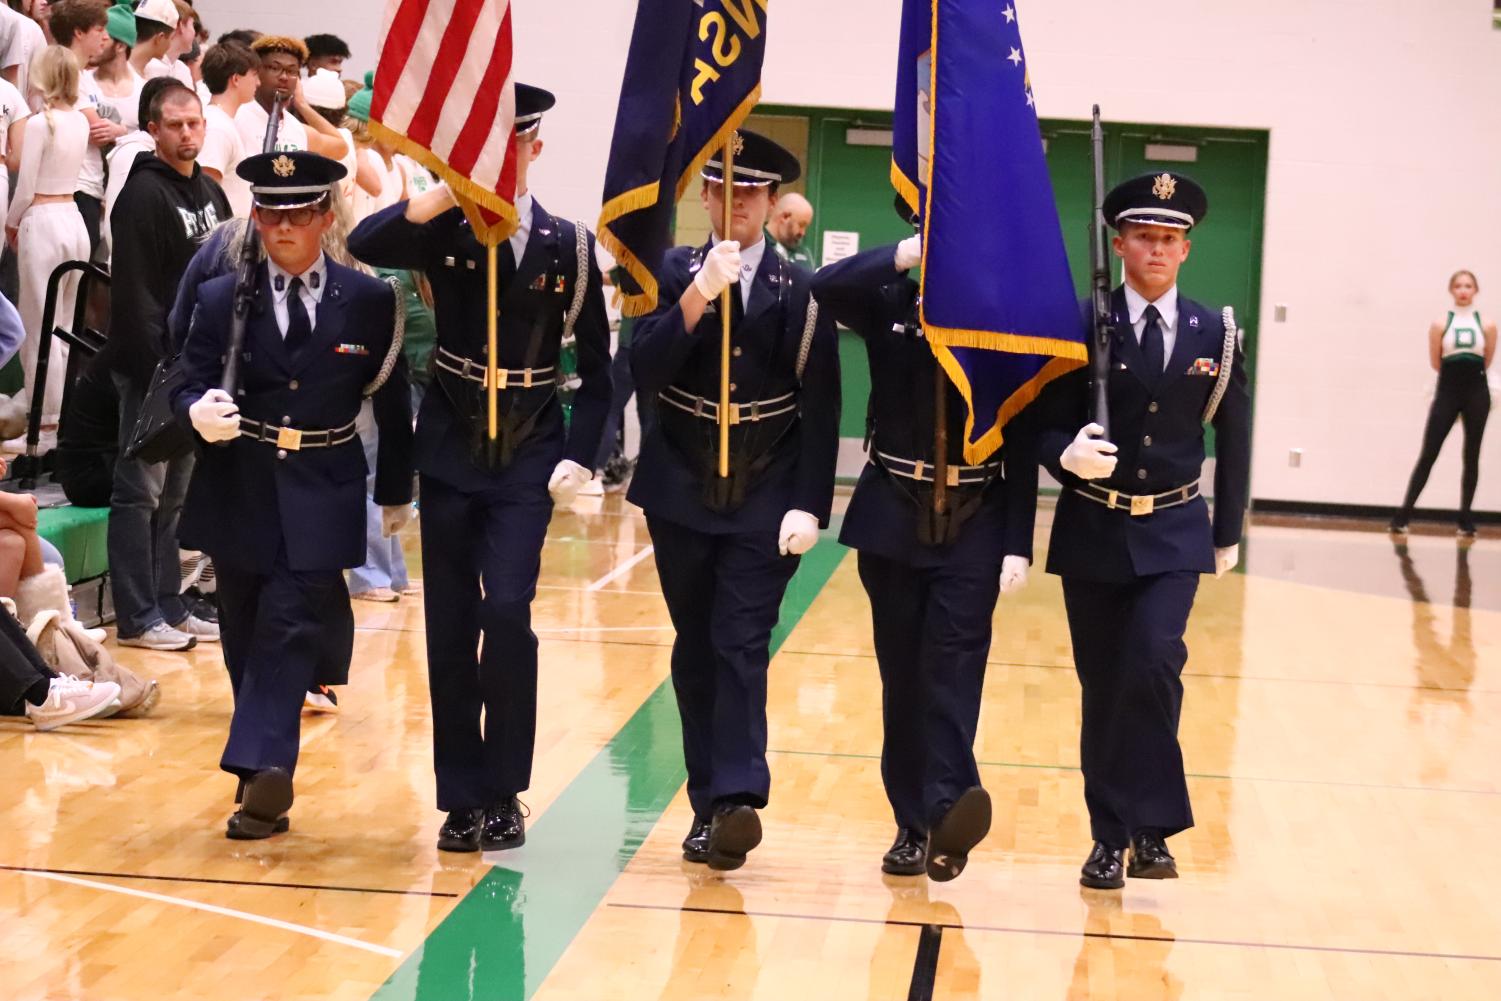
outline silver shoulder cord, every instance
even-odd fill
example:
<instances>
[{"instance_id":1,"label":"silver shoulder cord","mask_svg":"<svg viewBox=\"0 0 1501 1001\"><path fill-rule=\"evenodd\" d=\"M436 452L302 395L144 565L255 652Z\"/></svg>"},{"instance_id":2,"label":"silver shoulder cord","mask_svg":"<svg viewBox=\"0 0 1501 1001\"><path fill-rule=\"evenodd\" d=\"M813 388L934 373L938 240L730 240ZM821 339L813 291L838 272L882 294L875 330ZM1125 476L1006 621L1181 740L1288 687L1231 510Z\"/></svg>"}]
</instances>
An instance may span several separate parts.
<instances>
[{"instance_id":1,"label":"silver shoulder cord","mask_svg":"<svg viewBox=\"0 0 1501 1001\"><path fill-rule=\"evenodd\" d=\"M364 387L362 395L367 398L371 397L387 382L402 352L406 319L406 314L403 301L404 289L401 280L395 276L388 276L384 280L392 289L395 302L393 331L391 345L374 380Z\"/></svg>"},{"instance_id":2,"label":"silver shoulder cord","mask_svg":"<svg viewBox=\"0 0 1501 1001\"><path fill-rule=\"evenodd\" d=\"M810 291L804 327L798 353L795 372L798 383L801 384L816 328L818 316L818 303Z\"/></svg>"},{"instance_id":3,"label":"silver shoulder cord","mask_svg":"<svg viewBox=\"0 0 1501 1001\"><path fill-rule=\"evenodd\" d=\"M565 323L562 335L562 343L566 344L574 336L574 328L583 306L587 288L588 270L588 232L585 224L581 221L574 222L576 234L576 278L573 298L565 317Z\"/></svg>"},{"instance_id":4,"label":"silver shoulder cord","mask_svg":"<svg viewBox=\"0 0 1501 1001\"><path fill-rule=\"evenodd\" d=\"M1232 306L1226 306L1223 310L1222 317L1225 330L1220 367L1217 381L1205 409L1202 421L1206 423L1212 422L1228 387L1231 376L1238 339L1238 335Z\"/></svg>"}]
</instances>

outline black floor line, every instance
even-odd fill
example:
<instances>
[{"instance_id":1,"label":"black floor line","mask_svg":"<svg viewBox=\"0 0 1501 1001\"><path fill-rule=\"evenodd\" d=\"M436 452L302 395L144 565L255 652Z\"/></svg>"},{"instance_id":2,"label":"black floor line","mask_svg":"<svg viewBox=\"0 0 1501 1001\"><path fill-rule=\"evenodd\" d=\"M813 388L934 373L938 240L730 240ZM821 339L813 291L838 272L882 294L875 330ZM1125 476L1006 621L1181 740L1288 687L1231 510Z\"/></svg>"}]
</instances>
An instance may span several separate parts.
<instances>
[{"instance_id":1,"label":"black floor line","mask_svg":"<svg viewBox=\"0 0 1501 1001\"><path fill-rule=\"evenodd\" d=\"M939 954L941 950L943 925L927 924L922 926L915 958L912 978L907 1001L932 1001L935 986Z\"/></svg>"},{"instance_id":2,"label":"black floor line","mask_svg":"<svg viewBox=\"0 0 1501 1001\"><path fill-rule=\"evenodd\" d=\"M1453 961L1501 962L1501 955L1468 954L1299 944L1182 937L1170 935L1158 936L952 923L912 921L889 919L739 910L699 907L611 902L608 906L626 909L713 914L756 917L925 928L932 926L963 931L1116 941L1132 941L1300 952L1430 959Z\"/></svg>"},{"instance_id":3,"label":"black floor line","mask_svg":"<svg viewBox=\"0 0 1501 1001\"><path fill-rule=\"evenodd\" d=\"M462 894L450 892L340 886L332 885L254 881L182 876L171 876L4 865L0 865L0 871L29 872L82 877L111 878L266 888L277 888L387 895L420 896L436 898L459 898Z\"/></svg>"}]
</instances>

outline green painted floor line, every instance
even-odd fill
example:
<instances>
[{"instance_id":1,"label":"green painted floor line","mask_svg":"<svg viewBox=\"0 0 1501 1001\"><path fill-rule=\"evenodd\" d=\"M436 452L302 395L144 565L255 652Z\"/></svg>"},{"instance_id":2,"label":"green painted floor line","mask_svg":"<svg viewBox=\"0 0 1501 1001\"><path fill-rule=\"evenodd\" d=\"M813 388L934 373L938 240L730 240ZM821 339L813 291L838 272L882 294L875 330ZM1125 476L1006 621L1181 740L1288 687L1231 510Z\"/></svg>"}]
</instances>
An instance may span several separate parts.
<instances>
[{"instance_id":1,"label":"green painted floor line","mask_svg":"<svg viewBox=\"0 0 1501 1001\"><path fill-rule=\"evenodd\" d=\"M508 868L493 867L375 994L372 1001L521 1001L532 996L574 939L686 781L681 748L681 729L670 679L653 691L631 718L529 829L527 844L507 855ZM774 655L832 575L847 551L836 542L837 525L803 559L785 594L771 646Z\"/></svg>"}]
</instances>

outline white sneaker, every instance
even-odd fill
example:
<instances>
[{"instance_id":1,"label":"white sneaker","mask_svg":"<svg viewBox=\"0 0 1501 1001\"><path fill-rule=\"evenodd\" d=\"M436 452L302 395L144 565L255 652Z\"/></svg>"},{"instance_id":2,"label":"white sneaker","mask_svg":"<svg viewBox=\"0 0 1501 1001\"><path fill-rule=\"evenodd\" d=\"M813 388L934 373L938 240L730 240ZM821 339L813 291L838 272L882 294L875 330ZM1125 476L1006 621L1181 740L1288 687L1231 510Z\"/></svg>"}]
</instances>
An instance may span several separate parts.
<instances>
[{"instance_id":1,"label":"white sneaker","mask_svg":"<svg viewBox=\"0 0 1501 1001\"><path fill-rule=\"evenodd\" d=\"M45 732L72 723L100 716L119 706L119 686L109 682L94 683L81 680L73 676L59 676L51 680L47 699L40 707L26 703L25 712L38 731Z\"/></svg>"},{"instance_id":2,"label":"white sneaker","mask_svg":"<svg viewBox=\"0 0 1501 1001\"><path fill-rule=\"evenodd\" d=\"M198 642L211 643L216 643L220 641L220 628L219 624L202 619L190 613L185 620L172 628L179 632L195 638Z\"/></svg>"},{"instance_id":3,"label":"white sneaker","mask_svg":"<svg viewBox=\"0 0 1501 1001\"><path fill-rule=\"evenodd\" d=\"M193 648L197 642L197 637L172 627L163 621L156 624L139 636L131 637L117 637L117 641L121 646L141 648L160 651L184 651Z\"/></svg>"}]
</instances>

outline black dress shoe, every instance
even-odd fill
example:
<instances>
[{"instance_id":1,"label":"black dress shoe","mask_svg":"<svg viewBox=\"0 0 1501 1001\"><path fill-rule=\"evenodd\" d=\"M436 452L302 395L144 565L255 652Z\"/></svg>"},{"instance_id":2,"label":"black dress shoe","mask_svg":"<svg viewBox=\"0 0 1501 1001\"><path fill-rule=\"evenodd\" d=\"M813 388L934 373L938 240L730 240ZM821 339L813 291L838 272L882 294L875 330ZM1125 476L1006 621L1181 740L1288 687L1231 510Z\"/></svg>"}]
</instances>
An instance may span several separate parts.
<instances>
[{"instance_id":1,"label":"black dress shoe","mask_svg":"<svg viewBox=\"0 0 1501 1001\"><path fill-rule=\"evenodd\" d=\"M286 831L290 826L286 816L293 801L292 780L287 770L277 767L258 772L243 781L241 792L241 808L231 817L226 829L226 837L235 840L261 840Z\"/></svg>"},{"instance_id":2,"label":"black dress shoe","mask_svg":"<svg viewBox=\"0 0 1501 1001\"><path fill-rule=\"evenodd\" d=\"M1102 842L1096 841L1088 858L1081 869L1080 885L1097 889L1119 889L1124 886L1123 865L1124 849L1110 847Z\"/></svg>"},{"instance_id":3,"label":"black dress shoe","mask_svg":"<svg viewBox=\"0 0 1501 1001\"><path fill-rule=\"evenodd\" d=\"M1164 840L1156 831L1139 831L1132 837L1131 852L1127 871L1127 875L1133 878L1160 879L1177 879L1178 875L1175 859L1168 850Z\"/></svg>"},{"instance_id":4,"label":"black dress shoe","mask_svg":"<svg viewBox=\"0 0 1501 1001\"><path fill-rule=\"evenodd\" d=\"M479 838L479 848L484 851L508 850L519 847L525 843L525 827L523 813L519 800L513 795L484 811Z\"/></svg>"},{"instance_id":5,"label":"black dress shoe","mask_svg":"<svg viewBox=\"0 0 1501 1001\"><path fill-rule=\"evenodd\" d=\"M461 809L450 811L447 818L438 835L437 846L439 850L449 852L477 852L480 846L480 829L484 814L483 809Z\"/></svg>"},{"instance_id":6,"label":"black dress shoe","mask_svg":"<svg viewBox=\"0 0 1501 1001\"><path fill-rule=\"evenodd\" d=\"M968 854L987 835L991 825L991 802L987 792L980 785L968 789L950 806L931 831L927 853L926 872L932 881L943 882L952 880L961 874L967 864Z\"/></svg>"},{"instance_id":7,"label":"black dress shoe","mask_svg":"<svg viewBox=\"0 0 1501 1001\"><path fill-rule=\"evenodd\" d=\"M901 876L921 876L925 870L927 851L927 836L914 829L903 827L898 830L895 841L883 858L881 868L884 873Z\"/></svg>"},{"instance_id":8,"label":"black dress shoe","mask_svg":"<svg viewBox=\"0 0 1501 1001\"><path fill-rule=\"evenodd\" d=\"M762 829L757 810L747 804L723 803L716 807L709 831L706 862L711 869L719 871L732 871L744 865L749 852L760 844L762 837Z\"/></svg>"},{"instance_id":9,"label":"black dress shoe","mask_svg":"<svg viewBox=\"0 0 1501 1001\"><path fill-rule=\"evenodd\" d=\"M683 860L692 863L706 863L709 858L709 846L711 822L695 817L689 833L682 843Z\"/></svg>"}]
</instances>

